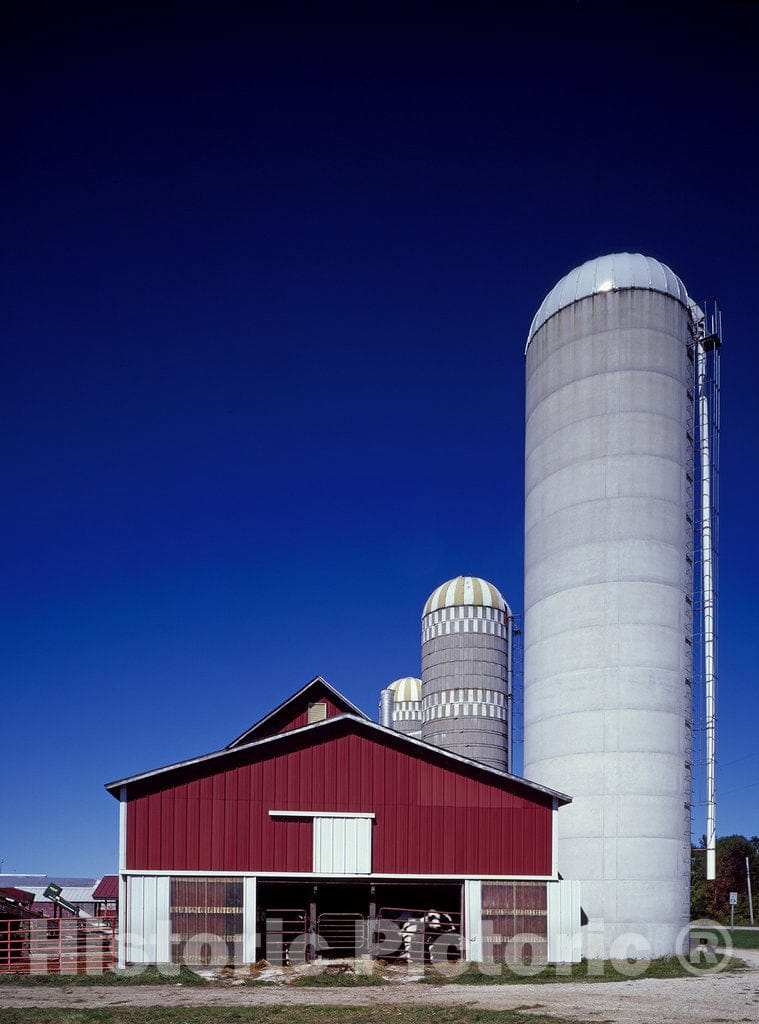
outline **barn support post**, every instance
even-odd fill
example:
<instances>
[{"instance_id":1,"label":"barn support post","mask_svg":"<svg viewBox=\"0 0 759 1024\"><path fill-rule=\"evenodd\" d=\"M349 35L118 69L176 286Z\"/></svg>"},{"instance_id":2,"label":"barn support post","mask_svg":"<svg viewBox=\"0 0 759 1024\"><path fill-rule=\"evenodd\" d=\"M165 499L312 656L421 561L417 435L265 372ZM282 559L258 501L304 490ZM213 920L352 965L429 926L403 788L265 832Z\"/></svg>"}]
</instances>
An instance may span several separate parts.
<instances>
[{"instance_id":1,"label":"barn support post","mask_svg":"<svg viewBox=\"0 0 759 1024\"><path fill-rule=\"evenodd\" d=\"M317 904L318 886L314 884L312 898L309 907L309 915L306 927L309 943L306 948L306 960L316 959L317 939Z\"/></svg>"},{"instance_id":2,"label":"barn support post","mask_svg":"<svg viewBox=\"0 0 759 1024\"><path fill-rule=\"evenodd\" d=\"M126 850L127 806L127 786L121 786L119 792L119 868L118 893L117 962L119 969L124 969L126 965L126 933L127 911Z\"/></svg>"},{"instance_id":3,"label":"barn support post","mask_svg":"<svg viewBox=\"0 0 759 1024\"><path fill-rule=\"evenodd\" d=\"M258 958L257 952L259 944L259 937L257 931L257 878L253 877L244 877L243 886L243 962L248 964L255 963Z\"/></svg>"},{"instance_id":4,"label":"barn support post","mask_svg":"<svg viewBox=\"0 0 759 1024\"><path fill-rule=\"evenodd\" d=\"M464 938L462 955L465 960L476 962L482 962L483 954L482 929L482 882L478 879L466 879L464 885L464 901L465 909L463 934Z\"/></svg>"},{"instance_id":5,"label":"barn support post","mask_svg":"<svg viewBox=\"0 0 759 1024\"><path fill-rule=\"evenodd\" d=\"M376 939L376 887L372 884L370 887L370 897L368 910L367 927L366 947L371 957L375 959L374 950Z\"/></svg>"},{"instance_id":6,"label":"barn support post","mask_svg":"<svg viewBox=\"0 0 759 1024\"><path fill-rule=\"evenodd\" d=\"M459 942L460 956L461 960L467 960L465 934L466 910L466 884L462 881L460 888L459 911Z\"/></svg>"}]
</instances>

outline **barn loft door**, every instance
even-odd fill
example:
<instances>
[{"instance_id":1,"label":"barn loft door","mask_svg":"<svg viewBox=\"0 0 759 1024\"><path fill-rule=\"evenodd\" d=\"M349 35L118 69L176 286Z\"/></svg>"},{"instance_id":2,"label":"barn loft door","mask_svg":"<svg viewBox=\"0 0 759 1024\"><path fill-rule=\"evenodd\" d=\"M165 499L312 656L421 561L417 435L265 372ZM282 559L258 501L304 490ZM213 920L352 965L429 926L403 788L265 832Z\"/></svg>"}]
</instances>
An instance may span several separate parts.
<instances>
[{"instance_id":1,"label":"barn loft door","mask_svg":"<svg viewBox=\"0 0 759 1024\"><path fill-rule=\"evenodd\" d=\"M313 872L318 873L345 874L369 874L371 870L371 843L372 817L337 817L319 816L314 818L313 829Z\"/></svg>"}]
</instances>

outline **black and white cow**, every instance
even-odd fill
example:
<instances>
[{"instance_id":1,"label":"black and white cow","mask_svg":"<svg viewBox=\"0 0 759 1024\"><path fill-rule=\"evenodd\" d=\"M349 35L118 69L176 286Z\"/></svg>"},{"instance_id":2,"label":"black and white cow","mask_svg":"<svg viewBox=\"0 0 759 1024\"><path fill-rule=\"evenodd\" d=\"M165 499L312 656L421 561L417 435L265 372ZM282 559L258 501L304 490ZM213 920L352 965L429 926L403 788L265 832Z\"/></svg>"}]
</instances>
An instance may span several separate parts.
<instances>
[{"instance_id":1,"label":"black and white cow","mask_svg":"<svg viewBox=\"0 0 759 1024\"><path fill-rule=\"evenodd\" d=\"M420 960L425 963L433 962L436 955L434 946L440 936L458 932L452 918L449 914L435 910L430 910L423 914L413 911L403 912L397 919L401 936L400 958L408 963ZM436 956L440 959L440 952Z\"/></svg>"}]
</instances>

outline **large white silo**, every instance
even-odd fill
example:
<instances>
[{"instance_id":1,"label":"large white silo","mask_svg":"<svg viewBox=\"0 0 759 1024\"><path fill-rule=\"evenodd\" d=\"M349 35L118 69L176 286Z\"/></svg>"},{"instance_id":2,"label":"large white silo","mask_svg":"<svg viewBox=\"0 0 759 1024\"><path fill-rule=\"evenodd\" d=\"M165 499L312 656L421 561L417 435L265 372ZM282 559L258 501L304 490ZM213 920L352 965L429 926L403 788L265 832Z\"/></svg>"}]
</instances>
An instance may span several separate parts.
<instances>
[{"instance_id":1,"label":"large white silo","mask_svg":"<svg viewBox=\"0 0 759 1024\"><path fill-rule=\"evenodd\" d=\"M642 935L638 953L670 955L689 916L692 683L694 350L689 300L684 285L667 266L639 254L618 254L593 260L573 270L552 289L534 317L526 352L526 457L524 673L524 767L526 778L571 793L574 802L562 811L559 824L559 872L581 882L588 957L628 952L625 935Z\"/></svg>"}]
</instances>

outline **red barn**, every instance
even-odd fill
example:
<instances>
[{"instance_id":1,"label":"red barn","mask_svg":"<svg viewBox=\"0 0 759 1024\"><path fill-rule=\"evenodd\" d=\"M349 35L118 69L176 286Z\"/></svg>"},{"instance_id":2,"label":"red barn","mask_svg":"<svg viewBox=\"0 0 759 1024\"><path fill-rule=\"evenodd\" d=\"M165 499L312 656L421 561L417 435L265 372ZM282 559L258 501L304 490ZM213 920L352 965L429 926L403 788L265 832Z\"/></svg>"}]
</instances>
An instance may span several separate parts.
<instances>
[{"instance_id":1,"label":"red barn","mask_svg":"<svg viewBox=\"0 0 759 1024\"><path fill-rule=\"evenodd\" d=\"M557 810L571 798L374 723L319 676L222 750L110 783L106 787L120 802L120 962L250 963L262 957L279 964L305 956L380 956L404 960L441 957L497 962L519 958L526 943L534 958L572 960L575 933L579 928L579 895L575 884L560 882L556 868Z\"/></svg>"}]
</instances>

